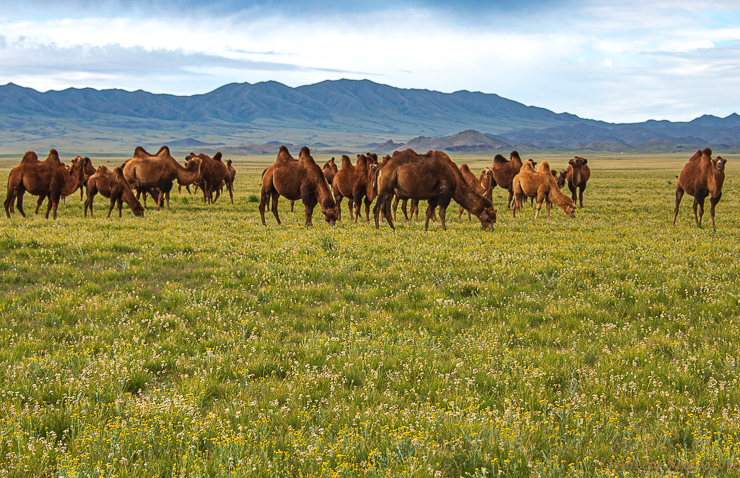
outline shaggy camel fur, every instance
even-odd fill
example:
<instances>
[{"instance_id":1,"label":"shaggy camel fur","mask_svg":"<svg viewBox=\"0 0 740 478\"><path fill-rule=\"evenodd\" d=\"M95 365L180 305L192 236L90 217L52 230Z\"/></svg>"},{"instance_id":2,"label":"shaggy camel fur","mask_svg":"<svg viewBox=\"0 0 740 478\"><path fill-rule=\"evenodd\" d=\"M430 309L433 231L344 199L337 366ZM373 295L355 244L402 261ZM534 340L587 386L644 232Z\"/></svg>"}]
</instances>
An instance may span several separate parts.
<instances>
[{"instance_id":1,"label":"shaggy camel fur","mask_svg":"<svg viewBox=\"0 0 740 478\"><path fill-rule=\"evenodd\" d=\"M176 179L180 184L192 184L200 175L201 159L196 157L190 160L184 168L170 154L169 147L163 146L155 155L151 155L140 146L135 149L133 156L123 166L124 177L134 188L159 188L164 194L160 195L156 205L159 211L165 196L167 201L167 206L169 210L169 192L173 183ZM163 189L164 184L170 187Z\"/></svg>"},{"instance_id":2,"label":"shaggy camel fur","mask_svg":"<svg viewBox=\"0 0 740 478\"><path fill-rule=\"evenodd\" d=\"M475 176L470 169L467 164L461 164L460 170L468 186L478 194L492 201L493 177L491 167L486 168L481 172L479 177ZM463 213L466 210L460 205L458 220L461 220ZM471 220L471 216L469 211L468 215L469 223Z\"/></svg>"},{"instance_id":3,"label":"shaggy camel fur","mask_svg":"<svg viewBox=\"0 0 740 478\"><path fill-rule=\"evenodd\" d=\"M4 204L7 218L11 218L9 213L13 210L12 205L16 200L16 207L23 217L26 217L23 208L23 196L26 191L31 194L49 198L45 217L48 219L50 212L53 208L53 218L57 219L57 210L60 197L72 195L82 183L89 158L82 158L74 163L69 170L62 164L57 151L52 148L46 160L40 162L35 152L31 151L26 152L19 165L12 170L8 179L7 190L7 196Z\"/></svg>"},{"instance_id":4,"label":"shaggy camel fur","mask_svg":"<svg viewBox=\"0 0 740 478\"><path fill-rule=\"evenodd\" d=\"M556 182L551 173L548 162L543 161L536 172L530 162L524 163L520 172L512 181L515 198L513 213L513 217L521 217L521 209L523 201L525 197L536 198L537 204L535 218L537 220L543 201L546 201L547 217L549 221L551 204L554 203L562 209L571 218L575 217L575 206L574 202L557 188Z\"/></svg>"},{"instance_id":5,"label":"shaggy camel fur","mask_svg":"<svg viewBox=\"0 0 740 478\"><path fill-rule=\"evenodd\" d=\"M112 172L106 167L101 165L93 175L88 178L87 200L85 201L84 212L86 218L88 209L91 217L94 217L93 212L94 197L98 193L105 197L110 199L109 210L107 217L108 219L114 207L118 205L119 218L122 217L122 203L126 202L135 216L142 217L144 214L144 208L136 198L129 184L125 179L122 167L116 167Z\"/></svg>"},{"instance_id":6,"label":"shaggy camel fur","mask_svg":"<svg viewBox=\"0 0 740 478\"><path fill-rule=\"evenodd\" d=\"M90 175L95 173L95 169L92 164L89 158L87 158L88 162L84 169L85 174L84 175L83 182L80 187L81 201L83 197L84 189L86 185L87 179ZM34 214L38 214L39 209L47 197L47 195L40 195L38 198L37 203ZM71 161L71 165L73 165L82 159L82 157L78 155ZM59 163L65 167L68 172L71 168L71 166L66 165L59 160ZM65 195L60 198L60 203L65 203ZM11 212L13 212L12 204L11 206Z\"/></svg>"},{"instance_id":7,"label":"shaggy camel fur","mask_svg":"<svg viewBox=\"0 0 740 478\"><path fill-rule=\"evenodd\" d=\"M712 221L712 227L715 227L715 208L722 196L722 189L725 178L725 167L727 160L719 155L712 160L712 151L709 147L703 150L699 150L691 157L682 170L678 177L675 196L676 196L673 224L675 226L680 203L685 192L694 197L693 210L697 226L701 226L702 217L704 212L704 204L706 197L710 196L710 214ZM697 206L699 210L697 215Z\"/></svg>"},{"instance_id":8,"label":"shaggy camel fur","mask_svg":"<svg viewBox=\"0 0 740 478\"><path fill-rule=\"evenodd\" d=\"M590 169L587 165L587 159L576 155L573 159L569 160L569 165L566 170L566 176L565 180L572 195L572 199L575 204L577 197L578 192L579 207L583 209L583 193L586 188L586 184L590 177Z\"/></svg>"},{"instance_id":9,"label":"shaggy camel fur","mask_svg":"<svg viewBox=\"0 0 740 478\"><path fill-rule=\"evenodd\" d=\"M302 199L305 209L306 226L312 226L312 216L315 205L319 204L326 220L330 225L334 225L337 218L337 208L329 186L321 170L310 154L309 148L304 146L301 150L299 160L295 160L290 154L287 147L283 145L280 149L274 164L267 168L263 174L261 184L261 198L259 207L262 224L265 225L265 209L272 198L272 211L279 225L282 225L278 213L278 196L283 196L290 200Z\"/></svg>"},{"instance_id":10,"label":"shaggy camel fur","mask_svg":"<svg viewBox=\"0 0 740 478\"><path fill-rule=\"evenodd\" d=\"M505 189L509 192L507 204L507 208L511 209L511 204L514 193L512 185L513 179L519 172L523 163L517 150L510 152L510 160L506 160L503 155L499 154L495 155L492 166L493 176L495 183L493 187L497 185L503 189Z\"/></svg>"},{"instance_id":11,"label":"shaggy camel fur","mask_svg":"<svg viewBox=\"0 0 740 478\"><path fill-rule=\"evenodd\" d=\"M374 209L375 225L379 229L379 215L382 211L391 228L395 231L391 211L391 200L395 191L399 191L399 196L414 199L427 200L429 204L426 214L425 230L428 230L428 224L435 207L440 206L439 217L443 230L446 230L445 219L447 206L453 199L468 210L479 219L484 229L492 229L496 219L496 212L490 200L476 194L466 183L458 167L444 152L433 150L421 155L410 149L394 152L392 158L379 168L375 177L377 188L377 203Z\"/></svg>"}]
</instances>

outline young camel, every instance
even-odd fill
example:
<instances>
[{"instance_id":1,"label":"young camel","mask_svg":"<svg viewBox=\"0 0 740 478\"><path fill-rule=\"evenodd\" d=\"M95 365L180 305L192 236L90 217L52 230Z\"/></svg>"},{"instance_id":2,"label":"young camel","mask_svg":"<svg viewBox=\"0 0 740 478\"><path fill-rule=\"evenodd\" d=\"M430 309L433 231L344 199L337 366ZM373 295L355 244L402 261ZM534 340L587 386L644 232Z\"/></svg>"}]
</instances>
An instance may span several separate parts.
<instances>
[{"instance_id":1,"label":"young camel","mask_svg":"<svg viewBox=\"0 0 740 478\"><path fill-rule=\"evenodd\" d=\"M483 170L478 179L471 171L467 164L461 164L460 170L468 186L478 194L492 201L493 177L491 167L487 167ZM459 212L458 221L461 220L463 213L466 210L460 205ZM471 220L471 216L469 211L468 215L469 223Z\"/></svg>"},{"instance_id":2,"label":"young camel","mask_svg":"<svg viewBox=\"0 0 740 478\"><path fill-rule=\"evenodd\" d=\"M583 193L586 188L587 182L590 178L590 169L587 163L587 159L576 155L573 159L569 160L569 165L566 170L566 174L565 183L566 181L571 192L574 204L578 193L579 207L583 209Z\"/></svg>"},{"instance_id":3,"label":"young camel","mask_svg":"<svg viewBox=\"0 0 740 478\"><path fill-rule=\"evenodd\" d=\"M691 157L682 170L678 177L676 189L676 197L674 213L673 226L675 225L680 203L685 192L694 197L693 210L697 226L701 227L702 218L704 211L704 204L706 197L710 196L710 213L713 229L715 225L715 208L722 196L722 189L725 177L725 167L727 160L719 156L712 160L712 151L709 147L703 150L699 150ZM699 210L697 215L697 206Z\"/></svg>"},{"instance_id":4,"label":"young camel","mask_svg":"<svg viewBox=\"0 0 740 478\"><path fill-rule=\"evenodd\" d=\"M453 199L468 210L479 219L483 228L492 230L496 219L496 213L491 201L477 194L467 185L457 165L442 151L433 150L421 155L410 149L396 152L383 166L376 169L375 182L377 193L377 201L374 211L376 229L379 229L379 215L381 210L391 229L395 230L391 213L391 200L396 189L400 196L414 199L427 200L429 204L426 214L425 232L434 209L439 206L439 216L442 229L446 230L445 219L447 206Z\"/></svg>"},{"instance_id":5,"label":"young camel","mask_svg":"<svg viewBox=\"0 0 740 478\"><path fill-rule=\"evenodd\" d=\"M561 192L557 186L556 182L551 173L548 162L543 161L536 172L530 162L525 162L520 171L513 179L512 184L515 197L513 212L514 217L521 217L521 209L523 201L525 197L536 198L537 204L535 218L537 220L542 204L544 200L546 204L547 214L548 221L550 218L550 212L551 204L554 203L562 209L570 218L575 218L575 213L576 207L572 199Z\"/></svg>"},{"instance_id":6,"label":"young camel","mask_svg":"<svg viewBox=\"0 0 740 478\"><path fill-rule=\"evenodd\" d=\"M119 218L122 217L122 203L126 202L136 217L144 217L144 208L136 198L129 184L124 178L122 167L116 167L112 172L106 167L101 165L93 175L88 178L87 198L84 205L86 218L88 209L91 217L94 217L93 212L94 197L98 193L105 197L110 199L109 210L107 218L109 218L114 207L118 205Z\"/></svg>"}]
</instances>

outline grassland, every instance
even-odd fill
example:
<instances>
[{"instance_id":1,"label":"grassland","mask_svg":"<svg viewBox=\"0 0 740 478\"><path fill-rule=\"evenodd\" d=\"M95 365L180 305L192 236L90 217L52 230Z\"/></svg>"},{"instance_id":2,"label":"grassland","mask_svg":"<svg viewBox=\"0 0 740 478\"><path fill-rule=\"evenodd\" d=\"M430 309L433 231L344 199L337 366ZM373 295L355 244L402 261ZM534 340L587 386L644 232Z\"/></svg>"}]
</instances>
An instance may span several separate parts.
<instances>
[{"instance_id":1,"label":"grassland","mask_svg":"<svg viewBox=\"0 0 740 478\"><path fill-rule=\"evenodd\" d=\"M4 476L496 476L703 476L740 474L740 280L738 156L730 156L723 199L717 209L717 229L694 227L690 199L685 199L676 229L671 227L675 177L687 158L674 155L648 156L604 155L588 157L593 172L585 200L574 221L555 208L552 221L535 220L529 207L518 221L505 209L505 193L493 190L499 217L493 233L482 232L479 224L449 220L446 234L434 223L426 234L421 224L399 224L397 232L344 221L331 229L318 217L313 228L304 229L302 207L291 214L282 200L283 227L260 225L255 199L264 158L238 158L235 203L204 206L198 197L174 196L171 211L148 211L146 218L84 219L78 198L66 198L57 221L15 216L0 223L0 472ZM534 156L560 168L567 157ZM482 157L452 158L478 167L487 162ZM10 164L2 164L0 183L5 184Z\"/></svg>"}]
</instances>

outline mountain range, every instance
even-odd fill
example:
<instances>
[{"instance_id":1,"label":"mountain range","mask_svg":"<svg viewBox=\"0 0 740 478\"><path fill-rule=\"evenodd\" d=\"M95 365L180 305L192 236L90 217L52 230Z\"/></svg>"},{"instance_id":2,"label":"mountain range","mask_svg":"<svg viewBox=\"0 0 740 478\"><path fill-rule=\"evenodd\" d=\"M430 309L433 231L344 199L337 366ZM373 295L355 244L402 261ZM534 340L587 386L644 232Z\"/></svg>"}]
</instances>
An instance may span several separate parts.
<instances>
[{"instance_id":1,"label":"mountain range","mask_svg":"<svg viewBox=\"0 0 740 478\"><path fill-rule=\"evenodd\" d=\"M628 124L613 124L526 105L492 94L464 91L448 93L416 89L401 89L364 80L336 80L294 88L275 82L229 84L203 95L179 96L138 91L81 89L41 92L11 84L0 86L0 151L10 151L65 146L72 148L85 146L100 151L132 150L138 144L154 146L167 143L180 148L219 146L260 150L275 143L315 144L330 149L356 149L371 145L381 151L396 149L401 144L421 150L432 148L471 152L497 151L511 147L545 150L552 149L679 151L708 146L722 150L740 150L740 116L733 114L725 118L706 115L689 122L650 121Z\"/></svg>"}]
</instances>

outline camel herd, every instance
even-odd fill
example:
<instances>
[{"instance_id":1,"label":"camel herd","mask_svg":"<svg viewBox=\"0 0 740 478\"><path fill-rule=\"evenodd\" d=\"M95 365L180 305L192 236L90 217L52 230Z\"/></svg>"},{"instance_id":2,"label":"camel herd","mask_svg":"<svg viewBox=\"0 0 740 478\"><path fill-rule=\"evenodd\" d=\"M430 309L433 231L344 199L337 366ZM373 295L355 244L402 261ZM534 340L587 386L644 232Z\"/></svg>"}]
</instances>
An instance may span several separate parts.
<instances>
[{"instance_id":1,"label":"camel herd","mask_svg":"<svg viewBox=\"0 0 740 478\"><path fill-rule=\"evenodd\" d=\"M557 205L571 218L575 218L576 202L583 208L583 194L590 176L587 158L576 156L558 173L545 161L538 165L531 159L523 161L517 151L512 151L508 160L501 154L495 155L492 165L483 169L477 177L465 163L458 167L445 152L433 150L421 155L409 148L378 159L377 153L358 154L355 164L346 154L341 157L341 167L337 167L333 157L320 169L307 146L300 149L298 160L293 157L286 146L280 146L276 160L262 173L259 209L262 224L266 226L265 211L269 206L279 225L278 200L282 195L292 204L300 198L304 205L306 226L312 225L313 210L317 204L330 226L342 218L341 203L347 198L350 218L357 222L361 214L361 205L365 203L365 221L370 222L370 205L376 201L373 211L376 230L380 227L381 214L393 231L399 201L407 222L415 215L418 221L419 201L426 200L425 231L438 208L441 227L446 231L446 210L453 199L459 206L458 221L465 211L478 219L484 229L492 229L497 217L492 201L492 191L497 186L508 191L507 206L515 217L521 217L521 207L526 198L536 203L536 219L544 202L549 220L551 204ZM93 215L93 198L99 193L110 200L108 218L116 204L120 218L124 201L136 216L143 216L148 193L157 203L157 210L166 202L169 209L169 197L173 184L202 190L205 203L214 204L225 186L233 203L233 184L237 173L229 159L224 164L220 151L213 156L190 153L182 165L171 155L168 146L163 146L155 155L149 154L143 147L137 147L129 160L112 170L104 166L95 168L89 158L78 156L67 166L63 164L57 151L52 149L42 162L33 151L26 152L19 165L10 171L4 205L7 218L16 208L24 217L23 198L25 192L38 196L36 212L48 197L46 219L52 210L56 220L59 200L74 193L79 188L88 190L83 213ZM705 197L710 196L710 213L714 227L715 208L721 197L726 160L720 156L712 159L712 149L706 148L695 153L678 176L673 225L684 193L694 196L693 209L697 226L701 224ZM567 184L571 198L560 191ZM411 203L410 217L406 209L409 199ZM144 206L138 201L143 193Z\"/></svg>"}]
</instances>

